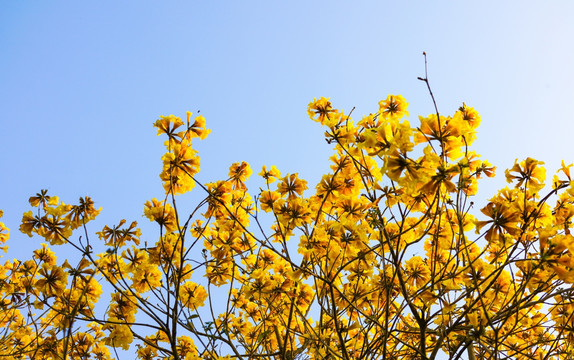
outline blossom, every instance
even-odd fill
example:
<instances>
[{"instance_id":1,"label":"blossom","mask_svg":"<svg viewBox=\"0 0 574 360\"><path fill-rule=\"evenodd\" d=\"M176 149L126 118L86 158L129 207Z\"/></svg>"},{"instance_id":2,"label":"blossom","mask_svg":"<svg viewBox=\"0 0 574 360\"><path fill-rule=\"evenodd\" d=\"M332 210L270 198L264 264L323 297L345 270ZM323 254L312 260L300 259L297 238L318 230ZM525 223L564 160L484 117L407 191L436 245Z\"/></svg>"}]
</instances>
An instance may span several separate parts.
<instances>
[{"instance_id":1,"label":"blossom","mask_svg":"<svg viewBox=\"0 0 574 360\"><path fill-rule=\"evenodd\" d=\"M287 195L290 199L303 194L303 191L307 189L307 183L304 179L299 179L297 173L289 175L284 177L277 187L277 191L282 195Z\"/></svg>"},{"instance_id":2,"label":"blossom","mask_svg":"<svg viewBox=\"0 0 574 360\"><path fill-rule=\"evenodd\" d=\"M330 114L336 113L336 110L333 110L332 105L328 98L321 97L318 101L316 98L308 105L307 113L311 119L320 123L323 125L329 118Z\"/></svg>"},{"instance_id":3,"label":"blossom","mask_svg":"<svg viewBox=\"0 0 574 360\"><path fill-rule=\"evenodd\" d=\"M385 118L396 119L400 118L404 116L408 116L407 108L408 104L404 98L400 95L389 95L386 99L379 102L379 115Z\"/></svg>"}]
</instances>

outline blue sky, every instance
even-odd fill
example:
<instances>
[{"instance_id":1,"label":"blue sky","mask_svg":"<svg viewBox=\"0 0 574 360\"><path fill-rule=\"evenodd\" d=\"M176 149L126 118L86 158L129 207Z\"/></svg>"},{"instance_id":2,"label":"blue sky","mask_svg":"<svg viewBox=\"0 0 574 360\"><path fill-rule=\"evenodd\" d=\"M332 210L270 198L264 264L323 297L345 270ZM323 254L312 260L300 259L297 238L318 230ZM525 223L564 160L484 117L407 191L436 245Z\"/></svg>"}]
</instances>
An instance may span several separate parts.
<instances>
[{"instance_id":1,"label":"blue sky","mask_svg":"<svg viewBox=\"0 0 574 360\"><path fill-rule=\"evenodd\" d=\"M75 2L5 1L0 6L0 106L2 113L0 136L0 209L4 210L3 222L11 229L10 253L16 256L39 246L40 241L32 240L17 230L23 212L28 210L27 198L44 188L69 203L89 194L103 210L99 220L90 230L95 233L105 224L117 224L121 218L147 223L141 216L145 200L164 195L158 177L163 146L151 125L160 114L185 117L185 111L202 111L213 134L196 146L202 157L201 182L225 178L230 163L247 160L257 174L262 165L276 165L283 173L297 172L313 186L329 166L330 147L323 139L323 130L306 116L306 106L314 97L329 96L336 106L347 111L356 106L355 119L377 110L377 102L390 94L402 94L410 104L411 123L417 123L417 116L434 112L425 85L416 78L424 75L423 50L428 54L430 80L442 114L452 114L463 101L477 109L483 118L474 149L499 167L497 180L483 182L481 194L486 198L504 184L503 169L511 166L515 158L535 157L556 170L562 158L574 163L571 105L574 101L574 1L473 2L433 1L388 2L382 1L292 1L288 2L126 1ZM193 204L193 195L180 201Z\"/></svg>"}]
</instances>

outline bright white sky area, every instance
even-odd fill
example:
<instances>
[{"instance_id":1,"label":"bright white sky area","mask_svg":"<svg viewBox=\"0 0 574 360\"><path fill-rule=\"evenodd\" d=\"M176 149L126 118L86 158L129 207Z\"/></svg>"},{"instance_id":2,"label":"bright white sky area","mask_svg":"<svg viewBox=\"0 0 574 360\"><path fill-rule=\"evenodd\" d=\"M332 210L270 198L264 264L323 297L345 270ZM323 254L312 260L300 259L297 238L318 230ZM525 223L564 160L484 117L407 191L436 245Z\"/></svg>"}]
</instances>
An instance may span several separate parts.
<instances>
[{"instance_id":1,"label":"bright white sky area","mask_svg":"<svg viewBox=\"0 0 574 360\"><path fill-rule=\"evenodd\" d=\"M89 194L103 210L98 221L88 229L94 234L105 224L117 224L120 219L137 220L150 229L144 237L156 238L155 230L141 217L145 200L164 196L159 179L163 146L151 125L160 114L185 117L185 111L202 111L213 134L196 146L202 158L202 171L198 177L203 183L225 178L230 163L247 160L257 174L263 165L276 165L283 173L298 172L312 187L328 169L331 147L323 139L323 129L306 116L307 105L315 97L330 97L335 106L347 112L355 106L354 119L378 110L377 102L390 94L401 94L408 100L412 124L417 124L417 116L434 112L425 84L416 78L424 75L423 50L428 54L429 78L442 115L453 114L463 101L477 109L483 118L474 149L498 167L498 179L482 181L480 196L487 198L505 184L503 170L513 164L515 158L533 157L545 161L551 170L558 169L561 158L574 163L572 105L574 101L574 1L483 1L477 2L433 1L258 1L173 1L167 2L113 1L3 1L0 5L0 170L0 208L6 213L2 221L11 229L10 257L28 254L42 242L18 233L22 213L30 209L26 199L43 188L70 204ZM191 206L193 195L180 199Z\"/></svg>"}]
</instances>

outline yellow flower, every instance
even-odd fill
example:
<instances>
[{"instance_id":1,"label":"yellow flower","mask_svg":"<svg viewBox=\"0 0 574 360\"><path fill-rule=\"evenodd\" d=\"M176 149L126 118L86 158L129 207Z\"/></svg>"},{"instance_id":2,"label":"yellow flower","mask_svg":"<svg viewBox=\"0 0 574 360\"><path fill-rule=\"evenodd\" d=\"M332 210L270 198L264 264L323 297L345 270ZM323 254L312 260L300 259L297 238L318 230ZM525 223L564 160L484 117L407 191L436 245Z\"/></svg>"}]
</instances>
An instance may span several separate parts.
<instances>
[{"instance_id":1,"label":"yellow flower","mask_svg":"<svg viewBox=\"0 0 574 360\"><path fill-rule=\"evenodd\" d=\"M487 177L494 177L495 173L496 167L491 165L488 161L482 161L480 166L477 170L477 178L481 178L480 177L483 172Z\"/></svg>"},{"instance_id":2,"label":"yellow flower","mask_svg":"<svg viewBox=\"0 0 574 360\"><path fill-rule=\"evenodd\" d=\"M115 256L116 254L107 252L98 255L98 260L96 261L98 268L105 276L107 280L114 284L115 284L117 280L123 278L126 274L126 265L121 257Z\"/></svg>"},{"instance_id":3,"label":"yellow flower","mask_svg":"<svg viewBox=\"0 0 574 360\"><path fill-rule=\"evenodd\" d=\"M252 173L250 166L245 162L235 163L230 167L229 172L229 177L234 189L241 190L248 190L244 183L248 179Z\"/></svg>"},{"instance_id":4,"label":"yellow flower","mask_svg":"<svg viewBox=\"0 0 574 360\"><path fill-rule=\"evenodd\" d=\"M105 342L107 346L108 345L114 347L120 347L125 350L129 350L130 345L133 340L133 335L130 327L126 325L122 325L114 324L115 325L110 325L105 328L110 329L111 331Z\"/></svg>"},{"instance_id":5,"label":"yellow flower","mask_svg":"<svg viewBox=\"0 0 574 360\"><path fill-rule=\"evenodd\" d=\"M42 207L46 207L48 205L56 205L59 201L58 197L54 196L51 196L47 195L47 190L42 189L40 193L38 193L34 196L29 198L29 202L33 207L37 207L41 205Z\"/></svg>"},{"instance_id":6,"label":"yellow flower","mask_svg":"<svg viewBox=\"0 0 574 360\"><path fill-rule=\"evenodd\" d=\"M379 115L386 119L389 118L394 119L398 119L404 116L408 116L408 112L407 110L408 104L404 98L400 95L389 95L386 99L379 102Z\"/></svg>"},{"instance_id":7,"label":"yellow flower","mask_svg":"<svg viewBox=\"0 0 574 360\"><path fill-rule=\"evenodd\" d=\"M73 229L77 228L81 226L94 219L100 213L101 209L95 209L93 200L87 196L79 199L80 205L73 205L70 211L66 216L67 221L69 221Z\"/></svg>"},{"instance_id":8,"label":"yellow flower","mask_svg":"<svg viewBox=\"0 0 574 360\"><path fill-rule=\"evenodd\" d=\"M9 238L9 229L6 227L4 223L0 222L0 243L5 243ZM0 210L0 219L3 215L3 212L4 211Z\"/></svg>"},{"instance_id":9,"label":"yellow flower","mask_svg":"<svg viewBox=\"0 0 574 360\"><path fill-rule=\"evenodd\" d=\"M204 221L197 219L190 227L190 231L193 237L197 238L204 237L208 237L210 233L210 229L208 225L203 222Z\"/></svg>"},{"instance_id":10,"label":"yellow flower","mask_svg":"<svg viewBox=\"0 0 574 360\"><path fill-rule=\"evenodd\" d=\"M199 355L196 347L191 337L185 336L180 336L177 340L177 352L180 358L184 360L200 360L202 359Z\"/></svg>"},{"instance_id":11,"label":"yellow flower","mask_svg":"<svg viewBox=\"0 0 574 360\"><path fill-rule=\"evenodd\" d=\"M115 320L115 322L125 322L130 323L135 321L135 315L138 309L138 297L133 295L121 292L115 292L111 294L111 298L110 307L107 313L109 318Z\"/></svg>"},{"instance_id":12,"label":"yellow flower","mask_svg":"<svg viewBox=\"0 0 574 360\"><path fill-rule=\"evenodd\" d=\"M183 121L179 117L175 117L173 114L168 116L162 116L154 123L154 127L158 128L157 134L158 136L162 134L166 134L170 140L178 141L177 136L176 130L183 125Z\"/></svg>"},{"instance_id":13,"label":"yellow flower","mask_svg":"<svg viewBox=\"0 0 574 360\"><path fill-rule=\"evenodd\" d=\"M137 353L139 359L156 359L158 350L151 346L147 345L138 348Z\"/></svg>"},{"instance_id":14,"label":"yellow flower","mask_svg":"<svg viewBox=\"0 0 574 360\"><path fill-rule=\"evenodd\" d=\"M570 169L573 165L574 164L570 164L566 166L564 160L562 160L561 163L561 167L558 171L558 172L562 171L566 176L569 182L570 181L571 181Z\"/></svg>"},{"instance_id":15,"label":"yellow flower","mask_svg":"<svg viewBox=\"0 0 574 360\"><path fill-rule=\"evenodd\" d=\"M102 231L96 233L100 239L104 241L107 246L122 247L129 241L133 241L138 246L140 242L139 238L141 234L141 230L136 227L138 223L134 220L128 228L121 228L126 223L126 219L122 219L118 225L111 228L105 225Z\"/></svg>"},{"instance_id":16,"label":"yellow flower","mask_svg":"<svg viewBox=\"0 0 574 360\"><path fill-rule=\"evenodd\" d=\"M394 152L385 158L386 174L391 180L398 181L404 169L413 179L418 179L417 169L421 166L414 161L410 159L405 155L399 153L396 149Z\"/></svg>"},{"instance_id":17,"label":"yellow flower","mask_svg":"<svg viewBox=\"0 0 574 360\"><path fill-rule=\"evenodd\" d=\"M218 181L214 183L210 183L206 185L209 196L208 201L208 209L204 215L206 217L212 216L221 217L226 213L225 208L231 201L232 186L230 182L226 181Z\"/></svg>"},{"instance_id":18,"label":"yellow flower","mask_svg":"<svg viewBox=\"0 0 574 360\"><path fill-rule=\"evenodd\" d=\"M211 284L218 286L224 285L231 279L233 270L233 263L227 258L223 258L225 259L217 260L213 263L209 264L206 268L205 275Z\"/></svg>"},{"instance_id":19,"label":"yellow flower","mask_svg":"<svg viewBox=\"0 0 574 360\"><path fill-rule=\"evenodd\" d=\"M164 203L164 201L159 201L155 198L145 203L144 215L151 221L156 221L159 225L164 227L169 232L177 230L177 222L174 210L170 203Z\"/></svg>"},{"instance_id":20,"label":"yellow flower","mask_svg":"<svg viewBox=\"0 0 574 360\"><path fill-rule=\"evenodd\" d=\"M47 214L42 219L37 231L38 235L43 237L52 245L60 245L66 243L68 239L72 234L72 228L70 223L62 215L66 214L70 207L64 204L61 204L55 208L46 208Z\"/></svg>"},{"instance_id":21,"label":"yellow flower","mask_svg":"<svg viewBox=\"0 0 574 360\"><path fill-rule=\"evenodd\" d=\"M205 301L207 297L207 293L203 286L197 284L191 281L188 281L180 285L179 292L180 300L182 305L190 309L195 310L198 308L203 306Z\"/></svg>"},{"instance_id":22,"label":"yellow flower","mask_svg":"<svg viewBox=\"0 0 574 360\"><path fill-rule=\"evenodd\" d=\"M144 250L136 248L132 246L132 248L127 248L122 254L122 258L126 259L126 265L127 265L126 269L130 272L135 272L139 268L146 265L149 260L148 253Z\"/></svg>"},{"instance_id":23,"label":"yellow flower","mask_svg":"<svg viewBox=\"0 0 574 360\"><path fill-rule=\"evenodd\" d=\"M56 257L53 251L50 250L47 246L47 244L43 243L42 248L34 251L34 258L36 258L39 262L52 266L52 265L56 265Z\"/></svg>"},{"instance_id":24,"label":"yellow flower","mask_svg":"<svg viewBox=\"0 0 574 360\"><path fill-rule=\"evenodd\" d=\"M463 104L459 109L455 115L456 116L460 116L468 125L471 129L475 129L479 126L481 122L481 118L477 111L473 108L472 107L468 107L464 102Z\"/></svg>"},{"instance_id":25,"label":"yellow flower","mask_svg":"<svg viewBox=\"0 0 574 360\"><path fill-rule=\"evenodd\" d=\"M190 144L186 143L175 143L171 148L162 158L163 164L163 169L160 175L166 192L172 192L175 194L181 194L191 190L195 185L193 178L199 171L200 167L200 159L197 155L196 151L192 149Z\"/></svg>"},{"instance_id":26,"label":"yellow flower","mask_svg":"<svg viewBox=\"0 0 574 360\"><path fill-rule=\"evenodd\" d=\"M133 279L133 288L139 293L143 293L148 291L152 289L158 288L162 283L162 274L160 270L157 266L148 265L137 268L134 274Z\"/></svg>"},{"instance_id":27,"label":"yellow flower","mask_svg":"<svg viewBox=\"0 0 574 360\"><path fill-rule=\"evenodd\" d=\"M442 187L448 192L456 192L456 185L451 181L453 177L456 173L456 168L446 168L443 166L437 166L435 174L431 176L430 180L421 188L421 192L427 194L433 194Z\"/></svg>"},{"instance_id":28,"label":"yellow flower","mask_svg":"<svg viewBox=\"0 0 574 360\"><path fill-rule=\"evenodd\" d=\"M263 191L260 196L259 199L260 206L263 211L268 212L269 212L273 210L274 204L279 198L280 200L280 196L281 195L276 192L272 191Z\"/></svg>"},{"instance_id":29,"label":"yellow flower","mask_svg":"<svg viewBox=\"0 0 574 360\"><path fill-rule=\"evenodd\" d=\"M100 283L94 277L90 277L89 279L77 281L76 286L79 291L86 297L90 306L95 305L99 299L99 298L102 293L102 287Z\"/></svg>"},{"instance_id":30,"label":"yellow flower","mask_svg":"<svg viewBox=\"0 0 574 360\"><path fill-rule=\"evenodd\" d=\"M36 286L40 291L48 296L58 295L64 292L68 280L67 275L62 268L56 265L43 264L39 271L41 278L37 281Z\"/></svg>"},{"instance_id":31,"label":"yellow flower","mask_svg":"<svg viewBox=\"0 0 574 360\"><path fill-rule=\"evenodd\" d=\"M267 183L271 183L275 182L277 178L281 177L280 171L273 165L269 171L266 167L265 164L262 168L262 170L258 175L264 178L267 182Z\"/></svg>"},{"instance_id":32,"label":"yellow flower","mask_svg":"<svg viewBox=\"0 0 574 360\"><path fill-rule=\"evenodd\" d=\"M33 211L29 211L25 213L24 212L23 217L21 223L20 228L19 228L22 233L26 234L30 237L32 237L32 233L36 231L40 225L41 224L40 219L38 216L33 216L35 215L31 212Z\"/></svg>"},{"instance_id":33,"label":"yellow flower","mask_svg":"<svg viewBox=\"0 0 574 360\"><path fill-rule=\"evenodd\" d=\"M417 287L421 287L429 281L430 277L430 271L428 267L424 261L420 256L415 256L410 259L406 262L405 271L407 278L408 283Z\"/></svg>"},{"instance_id":34,"label":"yellow flower","mask_svg":"<svg viewBox=\"0 0 574 360\"><path fill-rule=\"evenodd\" d=\"M318 101L316 97L308 106L307 112L311 119L317 122L319 122L323 125L325 121L329 119L329 115L337 112L332 107L332 105L328 98L321 97Z\"/></svg>"},{"instance_id":35,"label":"yellow flower","mask_svg":"<svg viewBox=\"0 0 574 360\"><path fill-rule=\"evenodd\" d=\"M289 199L295 198L298 195L302 195L307 188L307 183L304 179L299 179L297 173L288 175L283 178L281 183L279 183L277 187L277 191L283 196L283 195L287 194Z\"/></svg>"},{"instance_id":36,"label":"yellow flower","mask_svg":"<svg viewBox=\"0 0 574 360\"><path fill-rule=\"evenodd\" d=\"M206 123L205 119L202 115L198 115L200 116L195 117L194 122L191 126L189 126L188 130L185 135L181 134L180 135L187 138L192 137L198 137L202 140L206 138L211 131L212 130L206 129ZM191 112L187 112L187 119L188 125L190 121ZM188 136L188 134L191 135L192 136Z\"/></svg>"},{"instance_id":37,"label":"yellow flower","mask_svg":"<svg viewBox=\"0 0 574 360\"><path fill-rule=\"evenodd\" d=\"M476 228L477 234L486 224L492 224L485 234L485 238L487 241L498 240L503 233L507 233L513 236L518 235L521 231L518 222L520 219L520 214L517 213L512 209L506 205L493 203L491 202L480 211L485 215L491 218L493 220L481 221L476 221Z\"/></svg>"},{"instance_id":38,"label":"yellow flower","mask_svg":"<svg viewBox=\"0 0 574 360\"><path fill-rule=\"evenodd\" d=\"M512 168L505 171L507 182L510 183L517 179L515 187L518 188L525 184L531 191L537 192L543 188L546 175L545 168L541 166L545 162L538 161L530 157L518 164L517 160Z\"/></svg>"}]
</instances>

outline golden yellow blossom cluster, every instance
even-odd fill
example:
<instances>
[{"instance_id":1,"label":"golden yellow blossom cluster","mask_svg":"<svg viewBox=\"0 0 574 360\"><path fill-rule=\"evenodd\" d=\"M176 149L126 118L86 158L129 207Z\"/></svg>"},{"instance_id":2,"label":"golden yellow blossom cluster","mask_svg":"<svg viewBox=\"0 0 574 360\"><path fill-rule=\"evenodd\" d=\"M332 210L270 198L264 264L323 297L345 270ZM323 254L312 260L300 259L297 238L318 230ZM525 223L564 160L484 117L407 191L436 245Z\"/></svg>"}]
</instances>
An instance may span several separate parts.
<instances>
[{"instance_id":1,"label":"golden yellow blossom cluster","mask_svg":"<svg viewBox=\"0 0 574 360\"><path fill-rule=\"evenodd\" d=\"M192 115L189 111L187 114L187 122L185 123L178 117L172 115L160 117L154 124L157 129L158 135L166 134L168 138L165 143L169 151L162 157L163 165L163 169L160 175L165 189L167 193L179 194L184 193L192 189L195 184L193 176L199 172L200 160L196 152L192 147L192 139L195 138L205 139L210 132L205 126L205 120L202 115L196 116L193 123L189 122Z\"/></svg>"},{"instance_id":2,"label":"golden yellow blossom cluster","mask_svg":"<svg viewBox=\"0 0 574 360\"><path fill-rule=\"evenodd\" d=\"M46 240L28 259L7 261L0 268L0 356L15 359L112 359L122 350L139 359L272 359L276 360L371 359L574 359L574 237L571 233L574 210L574 181L565 162L549 184L543 162L528 157L505 172L507 184L475 212L473 199L480 179L495 176L495 168L471 149L481 118L475 109L464 104L449 117L436 113L409 123L407 102L401 95L390 95L357 122L325 98L312 100L307 110L309 117L324 126L326 141L333 146L329 172L313 187L297 173L283 173L274 166L263 166L258 175L265 186L250 194L248 184L253 171L247 162L230 164L228 178L203 184L197 180L200 162L191 140L209 135L204 118L188 113L186 122L172 115L160 117L154 124L159 134L166 137L160 177L166 194L143 203L143 216L158 226L157 234L143 236L136 221L121 220L90 235L91 222L100 212L89 197L80 198L77 205L66 204L44 190L29 199L33 210L24 213L20 227L22 233ZM204 196L194 209L185 209L174 196L190 192L197 184ZM76 250L76 259L57 260L55 245ZM9 244L8 228L0 222L0 244Z\"/></svg>"}]
</instances>

